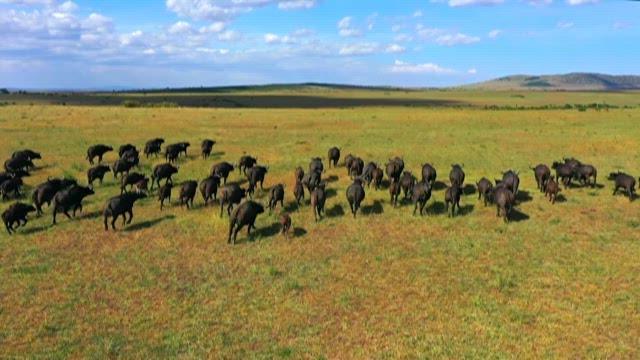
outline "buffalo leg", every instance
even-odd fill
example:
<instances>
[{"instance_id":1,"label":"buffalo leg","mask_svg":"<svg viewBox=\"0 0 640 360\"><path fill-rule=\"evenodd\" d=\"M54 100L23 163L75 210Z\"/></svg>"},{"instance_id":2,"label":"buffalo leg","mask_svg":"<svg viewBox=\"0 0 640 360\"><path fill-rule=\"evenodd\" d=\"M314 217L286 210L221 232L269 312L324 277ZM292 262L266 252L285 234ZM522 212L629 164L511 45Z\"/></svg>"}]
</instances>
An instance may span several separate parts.
<instances>
[{"instance_id":1,"label":"buffalo leg","mask_svg":"<svg viewBox=\"0 0 640 360\"><path fill-rule=\"evenodd\" d=\"M105 214L104 217L104 223L105 231L108 231L108 215Z\"/></svg>"},{"instance_id":2,"label":"buffalo leg","mask_svg":"<svg viewBox=\"0 0 640 360\"><path fill-rule=\"evenodd\" d=\"M129 218L127 222L127 224L131 224L133 217L133 212L131 208L128 212L129 214Z\"/></svg>"}]
</instances>

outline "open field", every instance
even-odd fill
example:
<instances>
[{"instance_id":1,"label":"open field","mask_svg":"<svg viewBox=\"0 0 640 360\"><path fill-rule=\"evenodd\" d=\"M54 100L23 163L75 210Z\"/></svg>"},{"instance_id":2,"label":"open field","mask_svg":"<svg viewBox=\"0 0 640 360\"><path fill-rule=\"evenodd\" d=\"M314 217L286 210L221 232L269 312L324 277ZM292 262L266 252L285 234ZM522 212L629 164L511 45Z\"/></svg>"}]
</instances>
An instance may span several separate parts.
<instances>
[{"instance_id":1,"label":"open field","mask_svg":"<svg viewBox=\"0 0 640 360\"><path fill-rule=\"evenodd\" d=\"M235 247L227 245L228 218L219 218L219 207L204 208L199 193L194 211L176 206L177 188L173 192L174 205L160 213L155 196L135 204L133 224L116 232L104 232L100 213L106 200L120 192L111 174L85 203L83 216L71 221L61 216L57 226L51 227L51 209L12 236L0 234L0 357L86 357L343 358L541 358L638 358L640 354L640 203L612 195L612 187L605 175L617 169L640 175L640 108L599 111L554 110L488 111L479 107L521 101L531 105L601 102L637 106L637 93L526 93L524 100L509 93L460 92L453 97L444 92L407 93L418 98L463 102L474 107L410 107L370 101L348 106L265 106L270 108L125 108L121 106L51 106L32 99L35 105L0 106L0 155L4 160L16 149L31 148L42 152L41 168L25 181L30 188L52 176L74 176L84 183L88 162L84 159L87 147L95 143L144 145L146 139L161 136L169 142L191 141L189 159L182 158L176 182L204 178L215 161L235 162L246 151L270 166L265 185L286 183L286 203L292 203L293 170L336 145L347 152L381 163L395 155L403 156L408 169L419 175L422 162L435 164L439 180L446 181L450 163L464 163L468 184L484 176L493 179L509 168L520 170L522 195L515 221L505 225L492 207L485 208L471 192L462 199L463 215L449 219L444 212L444 190L435 190L425 217L411 217L413 205L391 208L387 191L368 190L361 217L350 217L344 191L350 182L344 168L328 169L327 218L316 224L308 204L292 212L295 237L287 241L278 235L277 214L258 216L256 233L249 242L243 230ZM573 188L562 192L566 200L551 206L537 190L530 165L554 160L568 155L598 166L600 188ZM204 137L218 140L212 160L200 160L197 147ZM161 159L142 159L141 170L148 174ZM258 191L257 198L264 203L268 194ZM118 154L108 153L107 162L111 164ZM311 98L334 96L310 92ZM405 95L394 92L388 97L402 99ZM229 180L242 179L236 170ZM350 95L367 101L366 95Z\"/></svg>"}]
</instances>

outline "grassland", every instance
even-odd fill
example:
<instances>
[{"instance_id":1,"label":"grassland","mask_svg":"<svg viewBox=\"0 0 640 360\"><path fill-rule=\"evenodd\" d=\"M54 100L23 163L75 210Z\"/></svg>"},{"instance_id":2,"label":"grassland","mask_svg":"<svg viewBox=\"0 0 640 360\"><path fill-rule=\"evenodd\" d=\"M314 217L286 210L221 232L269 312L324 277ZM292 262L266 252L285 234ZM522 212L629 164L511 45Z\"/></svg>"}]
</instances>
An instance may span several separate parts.
<instances>
[{"instance_id":1,"label":"grassland","mask_svg":"<svg viewBox=\"0 0 640 360\"><path fill-rule=\"evenodd\" d=\"M120 106L55 106L39 104L0 106L0 155L5 158L15 149L29 147L43 152L42 168L25 181L31 187L51 176L74 176L84 182L86 148L94 143L143 145L146 139L162 135L169 142L186 140L195 145L206 136L218 140L213 159L202 161L193 148L188 159L181 161L177 182L205 177L213 163L223 159L234 162L246 151L270 166L267 184L286 183L288 204L292 200L293 170L334 145L380 164L393 155L402 155L410 170L418 173L422 162L433 162L443 180L452 162L464 163L469 184L484 176L495 178L506 168L520 169L524 194L515 221L506 225L470 193L462 199L463 215L452 219L444 215L443 190L436 191L423 218L411 216L412 206L390 207L387 192L368 190L362 217L350 218L344 192L349 183L343 168L327 170L330 181L327 217L317 225L307 204L293 214L295 237L287 241L277 235L277 214L259 216L256 236L233 247L226 244L228 220L219 218L219 208L204 208L200 197L196 209L189 211L176 205L160 213L156 199L146 199L136 206L133 224L117 232L104 232L99 214L106 199L120 192L112 177L86 201L84 216L72 221L60 217L59 226L51 227L50 209L14 236L0 235L0 357L66 357L363 358L638 358L640 346L639 203L611 195L611 186L604 174L619 169L640 175L640 109L580 112L575 110L488 111L473 107L356 106L344 108L192 108L124 108ZM537 192L529 166L564 156L573 156L598 166L600 189L575 188L562 192L566 200L552 206ZM537 102L596 102L602 96L628 105L637 100L633 94L573 93L530 93L525 98ZM494 104L485 98L514 99L511 95L471 93L465 103ZM160 159L142 161L142 170L148 172ZM267 194L258 192L258 199L264 202ZM230 180L241 179L236 171Z\"/></svg>"}]
</instances>

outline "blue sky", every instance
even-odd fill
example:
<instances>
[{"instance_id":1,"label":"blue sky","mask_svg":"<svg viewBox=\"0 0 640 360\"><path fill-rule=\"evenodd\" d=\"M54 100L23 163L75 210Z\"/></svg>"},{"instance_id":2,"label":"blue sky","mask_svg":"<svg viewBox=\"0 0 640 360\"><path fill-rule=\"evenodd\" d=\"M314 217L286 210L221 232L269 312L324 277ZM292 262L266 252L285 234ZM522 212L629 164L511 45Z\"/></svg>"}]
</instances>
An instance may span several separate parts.
<instances>
[{"instance_id":1,"label":"blue sky","mask_svg":"<svg viewBox=\"0 0 640 360\"><path fill-rule=\"evenodd\" d=\"M0 87L23 88L82 88L210 86L222 85L302 82L308 81L367 85L444 86L475 82L511 74L549 74L579 71L618 74L640 74L640 2L617 0L280 0L75 0L0 0Z\"/></svg>"}]
</instances>

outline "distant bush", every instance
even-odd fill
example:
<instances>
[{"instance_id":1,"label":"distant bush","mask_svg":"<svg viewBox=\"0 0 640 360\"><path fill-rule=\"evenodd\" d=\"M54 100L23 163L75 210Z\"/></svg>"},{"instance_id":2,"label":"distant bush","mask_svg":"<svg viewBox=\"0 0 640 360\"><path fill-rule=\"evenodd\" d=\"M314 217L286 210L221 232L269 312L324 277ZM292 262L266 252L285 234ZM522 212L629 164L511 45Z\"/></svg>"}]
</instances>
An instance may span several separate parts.
<instances>
[{"instance_id":1,"label":"distant bush","mask_svg":"<svg viewBox=\"0 0 640 360\"><path fill-rule=\"evenodd\" d=\"M176 103L172 102L167 102L147 103L143 103L139 101L135 100L125 100L122 104L124 107L131 108L147 107L148 108L174 108L180 106Z\"/></svg>"},{"instance_id":2,"label":"distant bush","mask_svg":"<svg viewBox=\"0 0 640 360\"><path fill-rule=\"evenodd\" d=\"M121 104L125 107L130 108L134 108L141 107L141 103L139 101L131 100L126 100Z\"/></svg>"},{"instance_id":3,"label":"distant bush","mask_svg":"<svg viewBox=\"0 0 640 360\"><path fill-rule=\"evenodd\" d=\"M588 109L601 110L616 109L620 108L619 106L602 103L580 104L567 104L561 105L553 105L529 106L507 105L485 105L484 108L486 110L501 110L505 111L526 110L567 110L576 109L581 112L587 111ZM624 108L628 108L626 105Z\"/></svg>"},{"instance_id":4,"label":"distant bush","mask_svg":"<svg viewBox=\"0 0 640 360\"><path fill-rule=\"evenodd\" d=\"M0 89L0 94L10 94L9 90L5 88L1 88L3 89Z\"/></svg>"}]
</instances>

